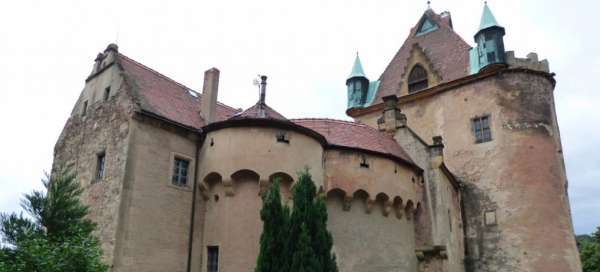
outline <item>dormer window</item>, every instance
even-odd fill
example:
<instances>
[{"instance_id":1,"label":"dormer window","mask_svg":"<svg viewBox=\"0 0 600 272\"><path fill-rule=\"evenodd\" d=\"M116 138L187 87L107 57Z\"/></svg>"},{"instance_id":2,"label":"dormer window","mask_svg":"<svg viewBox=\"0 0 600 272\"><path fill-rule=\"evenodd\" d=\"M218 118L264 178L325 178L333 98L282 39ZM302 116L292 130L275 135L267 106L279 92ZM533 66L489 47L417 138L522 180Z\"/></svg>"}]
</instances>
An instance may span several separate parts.
<instances>
[{"instance_id":1,"label":"dormer window","mask_svg":"<svg viewBox=\"0 0 600 272\"><path fill-rule=\"evenodd\" d=\"M425 89L428 87L428 79L427 72L421 65L417 64L412 69L409 75L408 80L408 90L409 94L412 93Z\"/></svg>"},{"instance_id":2,"label":"dormer window","mask_svg":"<svg viewBox=\"0 0 600 272\"><path fill-rule=\"evenodd\" d=\"M437 24L436 24L428 18L427 17L423 17L422 20L416 35L417 36L423 35L434 31L438 29L438 28Z\"/></svg>"}]
</instances>

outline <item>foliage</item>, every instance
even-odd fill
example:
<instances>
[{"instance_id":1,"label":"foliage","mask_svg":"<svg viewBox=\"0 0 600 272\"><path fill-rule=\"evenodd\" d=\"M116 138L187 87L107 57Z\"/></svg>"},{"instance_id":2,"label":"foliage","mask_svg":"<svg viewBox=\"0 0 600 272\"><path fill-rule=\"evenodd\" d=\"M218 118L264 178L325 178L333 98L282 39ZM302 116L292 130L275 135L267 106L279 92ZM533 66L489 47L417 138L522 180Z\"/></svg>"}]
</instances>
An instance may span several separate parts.
<instances>
[{"instance_id":1,"label":"foliage","mask_svg":"<svg viewBox=\"0 0 600 272\"><path fill-rule=\"evenodd\" d=\"M5 244L0 249L0 272L8 271L81 272L96 272L107 271L108 267L101 263L102 252L97 239L92 234L96 224L85 218L89 209L78 200L82 191L73 174L63 167L55 175L42 181L47 192L35 191L25 196L21 204L24 210L28 213L29 217L19 214L0 214L0 233Z\"/></svg>"},{"instance_id":2,"label":"foliage","mask_svg":"<svg viewBox=\"0 0 600 272\"><path fill-rule=\"evenodd\" d=\"M275 180L267 193L263 195L263 207L261 210L261 218L264 223L260 241L260 251L255 272L271 272L286 271L286 265L284 255L286 251L286 239L289 220L289 207L281 205L281 200L279 186L279 180Z\"/></svg>"},{"instance_id":3,"label":"foliage","mask_svg":"<svg viewBox=\"0 0 600 272\"><path fill-rule=\"evenodd\" d=\"M580 255L582 264L583 272L600 272L600 226L593 236L584 235L586 236L578 236L577 239L580 244Z\"/></svg>"},{"instance_id":4,"label":"foliage","mask_svg":"<svg viewBox=\"0 0 600 272\"><path fill-rule=\"evenodd\" d=\"M263 222L263 234L261 238L261 251L257 264L256 272L278 271L301 272L311 272L315 271L322 272L338 272L335 256L331 252L333 241L331 234L327 230L327 211L324 198L317 195L317 189L307 169L300 173L292 192L293 200L293 207L290 215L286 206L282 206L279 194L279 186L277 181L271 186L263 204L261 215ZM273 248L284 248L281 252L272 253L275 258L280 258L278 262L265 258L266 252L273 252ZM275 217L270 219L263 217L271 213L276 210ZM277 225L277 222L284 222ZM276 233L280 233L278 238ZM269 245L264 243L274 243Z\"/></svg>"}]
</instances>

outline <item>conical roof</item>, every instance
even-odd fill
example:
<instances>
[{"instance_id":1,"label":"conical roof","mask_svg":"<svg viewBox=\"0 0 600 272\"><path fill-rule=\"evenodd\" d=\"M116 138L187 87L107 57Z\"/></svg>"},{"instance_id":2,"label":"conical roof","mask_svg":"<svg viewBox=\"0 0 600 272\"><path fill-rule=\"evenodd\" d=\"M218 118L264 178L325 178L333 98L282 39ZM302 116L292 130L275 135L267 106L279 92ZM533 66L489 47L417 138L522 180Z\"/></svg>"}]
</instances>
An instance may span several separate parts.
<instances>
[{"instance_id":1,"label":"conical roof","mask_svg":"<svg viewBox=\"0 0 600 272\"><path fill-rule=\"evenodd\" d=\"M351 73L348 77L348 79L355 77L365 77L366 79L366 76L363 70L363 68L359 57L357 53L353 67Z\"/></svg>"},{"instance_id":2,"label":"conical roof","mask_svg":"<svg viewBox=\"0 0 600 272\"><path fill-rule=\"evenodd\" d=\"M482 15L479 29L480 31L488 28L496 26L501 27L498 23L487 3L484 6L483 14Z\"/></svg>"}]
</instances>

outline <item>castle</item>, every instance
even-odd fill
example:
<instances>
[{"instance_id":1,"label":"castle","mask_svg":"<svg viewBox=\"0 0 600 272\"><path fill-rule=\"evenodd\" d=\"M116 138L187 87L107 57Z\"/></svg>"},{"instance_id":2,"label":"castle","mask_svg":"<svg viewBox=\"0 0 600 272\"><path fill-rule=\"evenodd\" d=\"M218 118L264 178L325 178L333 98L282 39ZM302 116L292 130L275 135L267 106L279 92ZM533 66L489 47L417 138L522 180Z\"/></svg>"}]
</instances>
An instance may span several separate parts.
<instances>
[{"instance_id":1,"label":"castle","mask_svg":"<svg viewBox=\"0 0 600 272\"><path fill-rule=\"evenodd\" d=\"M535 52L522 59L503 49L504 28L498 24L486 3L478 32L474 35L476 47L469 46L453 29L450 13L426 10L379 79L371 81L364 73L358 55L346 83L348 102L347 114L354 122L328 119L288 119L265 103L266 76L260 80L261 95L256 105L242 111L218 102L219 71L215 68L206 71L201 94L121 54L114 43L96 57L94 67L56 144L54 164L71 167L84 188L83 201L91 207L89 217L96 222L105 260L113 271L174 271L231 272L254 271L262 225L259 213L262 205L260 195L276 177L280 179L283 199L288 202L297 171L308 166L321 194L326 198L331 233L340 271L427 271L536 271L581 272L572 226L564 165L553 95L555 80L547 61L539 61Z\"/></svg>"}]
</instances>

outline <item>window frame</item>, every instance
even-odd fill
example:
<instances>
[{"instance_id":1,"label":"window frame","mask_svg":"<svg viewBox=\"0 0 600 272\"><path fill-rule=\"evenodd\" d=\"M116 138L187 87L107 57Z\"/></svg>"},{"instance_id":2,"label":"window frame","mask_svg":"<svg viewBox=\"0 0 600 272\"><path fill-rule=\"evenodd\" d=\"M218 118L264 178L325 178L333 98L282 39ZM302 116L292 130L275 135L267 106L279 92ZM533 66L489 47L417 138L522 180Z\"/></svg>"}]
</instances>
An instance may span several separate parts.
<instances>
[{"instance_id":1,"label":"window frame","mask_svg":"<svg viewBox=\"0 0 600 272\"><path fill-rule=\"evenodd\" d=\"M109 86L104 89L103 97L103 101L108 101L110 97L111 87L112 86Z\"/></svg>"},{"instance_id":2,"label":"window frame","mask_svg":"<svg viewBox=\"0 0 600 272\"><path fill-rule=\"evenodd\" d=\"M489 142L493 140L491 128L491 114L486 114L484 115L476 116L471 119L471 128L473 135L475 139L475 143L478 144ZM487 129L487 134L485 133Z\"/></svg>"},{"instance_id":3,"label":"window frame","mask_svg":"<svg viewBox=\"0 0 600 272\"><path fill-rule=\"evenodd\" d=\"M85 117L87 115L88 105L88 100L85 100L83 103L82 110L82 114L81 112L82 117Z\"/></svg>"},{"instance_id":4,"label":"window frame","mask_svg":"<svg viewBox=\"0 0 600 272\"><path fill-rule=\"evenodd\" d=\"M94 173L93 183L95 183L104 180L106 176L106 153L104 150L97 153L96 154L96 167Z\"/></svg>"},{"instance_id":5,"label":"window frame","mask_svg":"<svg viewBox=\"0 0 600 272\"><path fill-rule=\"evenodd\" d=\"M429 72L423 66L423 65L416 63L411 69L408 75L407 80L407 85L408 93L410 94L418 92L426 89L429 88ZM420 73L419 69L420 70L424 73L421 75L417 75L415 76L415 72L419 71ZM416 76L420 76L416 78L415 79Z\"/></svg>"},{"instance_id":6,"label":"window frame","mask_svg":"<svg viewBox=\"0 0 600 272\"><path fill-rule=\"evenodd\" d=\"M212 246L207 246L206 261L207 266L206 267L206 271L209 272L218 272L219 270L219 254L220 256L219 250L219 246L215 245L210 245Z\"/></svg>"},{"instance_id":7,"label":"window frame","mask_svg":"<svg viewBox=\"0 0 600 272\"><path fill-rule=\"evenodd\" d=\"M195 162L193 158L188 155L175 152L172 152L170 156L169 165L169 170L168 174L167 183L169 187L188 191L192 189L195 167ZM174 179L176 164L177 160L187 161L187 167L186 184L175 184Z\"/></svg>"}]
</instances>

